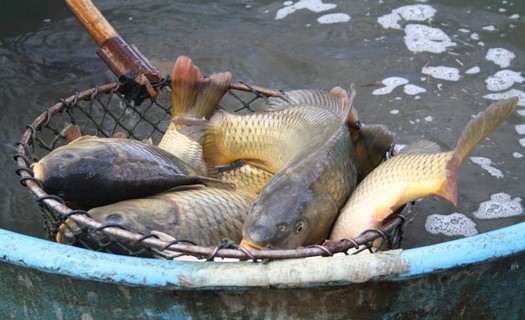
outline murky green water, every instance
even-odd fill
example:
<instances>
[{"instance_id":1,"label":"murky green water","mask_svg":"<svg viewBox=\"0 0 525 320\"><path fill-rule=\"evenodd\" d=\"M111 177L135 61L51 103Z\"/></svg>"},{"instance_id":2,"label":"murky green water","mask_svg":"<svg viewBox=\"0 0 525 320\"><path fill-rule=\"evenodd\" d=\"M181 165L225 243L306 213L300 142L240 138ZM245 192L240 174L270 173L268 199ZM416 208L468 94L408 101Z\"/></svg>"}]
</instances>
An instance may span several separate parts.
<instances>
[{"instance_id":1,"label":"murky green water","mask_svg":"<svg viewBox=\"0 0 525 320\"><path fill-rule=\"evenodd\" d=\"M424 227L429 214L439 214L450 220L449 225L462 225L473 230L466 221L474 222L477 233L523 221L523 215L496 219L477 219L474 213L482 202L489 201L494 194L505 193L522 209L525 174L525 84L519 73L525 71L525 3L518 1L456 1L442 0L423 2L391 1L336 1L334 7L322 13L303 8L276 20L294 7L279 1L167 1L98 1L99 8L126 40L137 45L146 56L160 66L168 66L180 55L189 55L204 73L230 70L236 79L268 87L283 89L347 87L353 81L358 89L357 108L363 122L385 124L396 133L398 143L407 144L424 138L436 141L446 148L452 148L468 120L492 102L483 96L514 90L521 95L519 110L505 124L475 149L471 156L490 160L491 173L468 158L460 171L458 204L455 208L435 196L418 202L414 209L416 216L406 229L404 243L406 247L458 238L463 235L432 234ZM14 145L25 127L46 107L76 91L113 81L113 77L95 54L96 45L61 2L12 1L3 3L0 15L0 58L1 144L0 227L40 237L44 234L39 209L28 190L20 186L13 161ZM439 29L453 44L440 53L410 51L404 40L413 36L405 28L409 23ZM401 13L400 6L428 4L435 10L430 20L418 21ZM495 63L486 58L490 48L503 48L515 54L508 65ZM422 73L422 67L449 67L447 75L459 75L458 79L439 79ZM378 94L383 85L366 86L377 81L388 83L390 77L399 77L404 84L385 94ZM486 81L502 70L512 70L513 84L508 75L493 81L507 88L494 91L488 90ZM318 18L330 13L344 13L347 21L329 24L319 23ZM377 19L386 15L396 17L400 29L386 29ZM492 206L505 207L509 202L495 201ZM426 90L414 95L403 91L411 89ZM316 3L302 0L299 4Z\"/></svg>"}]
</instances>

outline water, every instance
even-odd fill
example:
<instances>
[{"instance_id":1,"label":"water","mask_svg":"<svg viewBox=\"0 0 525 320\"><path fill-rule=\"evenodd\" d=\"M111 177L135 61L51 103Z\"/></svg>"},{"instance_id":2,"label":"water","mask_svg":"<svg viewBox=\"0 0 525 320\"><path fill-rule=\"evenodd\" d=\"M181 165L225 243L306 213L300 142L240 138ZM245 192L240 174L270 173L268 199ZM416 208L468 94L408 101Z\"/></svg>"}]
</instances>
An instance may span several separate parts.
<instances>
[{"instance_id":1,"label":"water","mask_svg":"<svg viewBox=\"0 0 525 320\"><path fill-rule=\"evenodd\" d=\"M436 141L447 149L452 148L468 120L495 100L515 93L521 97L519 110L506 123L473 151L460 170L458 206L454 207L437 197L430 197L417 203L413 210L415 216L405 230L404 247L428 244L470 235L473 231L452 232L461 224L479 233L525 220L523 213L495 218L478 218L480 209L495 207L481 204L492 201L494 194L505 193L515 206L522 207L525 173L525 139L523 128L525 113L525 86L522 74L525 70L525 3L518 1L352 1L303 1L194 1L187 3L180 1L98 1L97 6L126 40L137 45L144 54L167 72L178 55L189 55L205 74L217 71L231 71L236 79L267 87L283 89L348 87L352 81L358 89L356 104L363 122L385 124L396 133L398 144L408 144L423 138ZM43 222L38 208L28 190L20 186L12 157L14 146L26 124L31 122L44 108L75 92L115 80L95 53L95 44L61 2L26 1L4 3L0 16L0 94L2 106L0 143L1 178L0 227L39 237L43 237ZM435 227L428 231L424 226L430 223ZM446 223L455 225L447 230Z\"/></svg>"}]
</instances>

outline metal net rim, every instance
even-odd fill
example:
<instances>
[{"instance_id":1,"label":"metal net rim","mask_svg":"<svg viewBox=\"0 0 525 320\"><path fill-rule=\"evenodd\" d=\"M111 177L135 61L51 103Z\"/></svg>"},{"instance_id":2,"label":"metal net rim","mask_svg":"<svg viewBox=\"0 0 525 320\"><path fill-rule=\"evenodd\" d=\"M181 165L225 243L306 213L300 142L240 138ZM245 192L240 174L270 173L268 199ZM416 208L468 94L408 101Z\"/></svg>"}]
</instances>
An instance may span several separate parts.
<instances>
[{"instance_id":1,"label":"metal net rim","mask_svg":"<svg viewBox=\"0 0 525 320\"><path fill-rule=\"evenodd\" d=\"M207 247L181 242L170 242L162 240L153 234L143 234L104 224L92 219L86 211L70 209L60 197L46 193L41 184L34 176L30 166L34 163L31 159L32 151L32 138L37 132L47 125L53 116L69 107L74 107L78 101L91 99L100 94L112 93L118 90L120 84L113 82L76 93L64 99L49 107L37 117L31 124L27 125L17 145L17 152L14 157L17 164L16 172L20 177L20 183L31 191L40 205L44 206L63 219L69 218L78 224L91 230L96 230L110 237L128 243L139 244L171 257L173 252L195 256L211 260L218 258L232 258L242 260L274 260L311 257L316 256L331 256L337 253L346 253L351 249L369 249L372 242L378 238L382 238L399 227L405 220L405 215L410 209L411 203L402 207L379 229L366 230L359 237L328 242L324 244L283 250L268 249L264 250L249 250L236 246L236 248L225 248L220 245L213 247ZM268 95L277 94L281 91L254 86L250 86L237 82L229 89L251 92L257 94Z\"/></svg>"}]
</instances>

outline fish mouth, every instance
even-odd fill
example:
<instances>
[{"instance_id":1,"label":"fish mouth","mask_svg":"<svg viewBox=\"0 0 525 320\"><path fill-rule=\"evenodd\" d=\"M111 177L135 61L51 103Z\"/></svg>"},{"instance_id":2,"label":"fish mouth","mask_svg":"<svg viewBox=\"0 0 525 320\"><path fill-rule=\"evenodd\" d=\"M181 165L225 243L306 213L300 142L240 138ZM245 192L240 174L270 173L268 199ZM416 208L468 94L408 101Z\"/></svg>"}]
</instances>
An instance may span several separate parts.
<instances>
[{"instance_id":1,"label":"fish mouth","mask_svg":"<svg viewBox=\"0 0 525 320\"><path fill-rule=\"evenodd\" d=\"M242 240L239 245L241 247L245 249L252 250L261 250L266 249L269 247L267 246L263 246L246 239L242 239Z\"/></svg>"}]
</instances>

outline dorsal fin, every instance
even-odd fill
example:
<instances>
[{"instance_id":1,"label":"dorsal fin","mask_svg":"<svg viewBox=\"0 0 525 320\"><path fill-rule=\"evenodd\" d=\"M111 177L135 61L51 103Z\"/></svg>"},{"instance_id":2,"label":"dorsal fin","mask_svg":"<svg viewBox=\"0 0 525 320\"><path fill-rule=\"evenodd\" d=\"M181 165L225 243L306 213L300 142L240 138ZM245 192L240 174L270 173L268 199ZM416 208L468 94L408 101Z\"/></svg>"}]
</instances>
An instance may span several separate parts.
<instances>
[{"instance_id":1,"label":"dorsal fin","mask_svg":"<svg viewBox=\"0 0 525 320\"><path fill-rule=\"evenodd\" d=\"M171 85L172 91L172 111L171 109L172 117L181 115L185 113L194 106L197 95L197 90L199 83L203 78L199 68L195 66L190 58L185 56L181 56L177 58L172 74L172 81Z\"/></svg>"}]
</instances>

